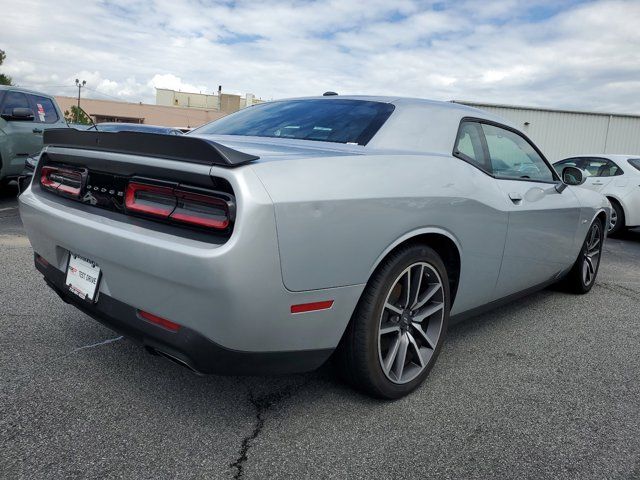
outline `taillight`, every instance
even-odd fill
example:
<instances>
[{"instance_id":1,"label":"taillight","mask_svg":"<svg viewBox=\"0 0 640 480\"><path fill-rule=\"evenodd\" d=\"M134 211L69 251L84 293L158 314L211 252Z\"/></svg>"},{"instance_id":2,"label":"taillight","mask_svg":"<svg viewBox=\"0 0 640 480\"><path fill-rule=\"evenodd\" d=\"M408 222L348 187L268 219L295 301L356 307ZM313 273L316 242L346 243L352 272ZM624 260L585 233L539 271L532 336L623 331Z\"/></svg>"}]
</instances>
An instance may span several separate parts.
<instances>
[{"instance_id":1,"label":"taillight","mask_svg":"<svg viewBox=\"0 0 640 480\"><path fill-rule=\"evenodd\" d=\"M84 172L82 171L59 167L49 166L44 166L41 171L40 182L44 188L57 193L61 193L71 197L79 198L81 192Z\"/></svg>"},{"instance_id":2,"label":"taillight","mask_svg":"<svg viewBox=\"0 0 640 480\"><path fill-rule=\"evenodd\" d=\"M212 194L190 192L182 187L170 187L134 182L130 182L127 187L125 195L125 205L129 213L140 213L181 223L211 229L223 230L230 226L232 204L230 199L221 198Z\"/></svg>"},{"instance_id":3,"label":"taillight","mask_svg":"<svg viewBox=\"0 0 640 480\"><path fill-rule=\"evenodd\" d=\"M171 213L170 218L174 220L203 227L219 229L226 229L230 222L227 202L223 200L205 195L200 194L196 194L180 191L176 191L176 195L178 200L176 209Z\"/></svg>"},{"instance_id":4,"label":"taillight","mask_svg":"<svg viewBox=\"0 0 640 480\"><path fill-rule=\"evenodd\" d=\"M166 218L172 213L176 206L177 200L174 194L174 189L169 187L156 186L131 182L127 187L125 197L125 205L128 211L142 213Z\"/></svg>"}]
</instances>

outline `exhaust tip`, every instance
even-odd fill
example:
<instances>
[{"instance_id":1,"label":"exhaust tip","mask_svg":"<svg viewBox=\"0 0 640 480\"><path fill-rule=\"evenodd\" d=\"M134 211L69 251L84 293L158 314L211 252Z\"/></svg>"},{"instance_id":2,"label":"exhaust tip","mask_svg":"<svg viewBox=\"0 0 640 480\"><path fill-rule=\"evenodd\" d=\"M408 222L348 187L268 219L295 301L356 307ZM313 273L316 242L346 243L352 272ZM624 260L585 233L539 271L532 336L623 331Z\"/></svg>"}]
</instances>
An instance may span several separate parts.
<instances>
[{"instance_id":1,"label":"exhaust tip","mask_svg":"<svg viewBox=\"0 0 640 480\"><path fill-rule=\"evenodd\" d=\"M146 345L145 348L150 354L163 357L176 364L187 369L196 374L203 375L194 368L186 361L172 354L157 348Z\"/></svg>"}]
</instances>

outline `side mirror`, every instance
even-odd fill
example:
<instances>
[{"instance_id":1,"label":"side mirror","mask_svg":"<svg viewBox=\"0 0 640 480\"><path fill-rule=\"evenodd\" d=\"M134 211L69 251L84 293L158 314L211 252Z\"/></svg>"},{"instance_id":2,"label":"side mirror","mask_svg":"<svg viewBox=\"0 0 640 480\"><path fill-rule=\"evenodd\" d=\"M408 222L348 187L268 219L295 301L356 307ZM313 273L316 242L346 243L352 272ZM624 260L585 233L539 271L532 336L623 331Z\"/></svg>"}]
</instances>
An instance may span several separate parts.
<instances>
[{"instance_id":1,"label":"side mirror","mask_svg":"<svg viewBox=\"0 0 640 480\"><path fill-rule=\"evenodd\" d=\"M562 171L562 179L565 184L574 186L578 186L583 184L586 179L583 175L582 171L576 167L566 166Z\"/></svg>"},{"instance_id":2,"label":"side mirror","mask_svg":"<svg viewBox=\"0 0 640 480\"><path fill-rule=\"evenodd\" d=\"M9 111L5 111L2 115L2 118L8 121L34 121L34 114L32 110L28 108L18 108L14 108Z\"/></svg>"}]
</instances>

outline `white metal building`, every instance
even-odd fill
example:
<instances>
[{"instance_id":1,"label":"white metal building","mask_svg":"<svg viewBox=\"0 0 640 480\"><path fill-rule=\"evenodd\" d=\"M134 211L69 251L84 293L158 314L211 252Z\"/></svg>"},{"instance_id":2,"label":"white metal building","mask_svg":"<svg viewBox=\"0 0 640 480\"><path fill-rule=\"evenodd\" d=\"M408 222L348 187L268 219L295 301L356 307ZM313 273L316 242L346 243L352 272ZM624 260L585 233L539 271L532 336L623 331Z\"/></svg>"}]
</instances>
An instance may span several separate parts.
<instances>
[{"instance_id":1,"label":"white metal building","mask_svg":"<svg viewBox=\"0 0 640 480\"><path fill-rule=\"evenodd\" d=\"M488 104L464 101L455 102L478 108L502 117L519 126L536 144L550 161L555 161L572 155L606 153L640 155L640 115L633 115L548 109L494 104Z\"/></svg>"}]
</instances>

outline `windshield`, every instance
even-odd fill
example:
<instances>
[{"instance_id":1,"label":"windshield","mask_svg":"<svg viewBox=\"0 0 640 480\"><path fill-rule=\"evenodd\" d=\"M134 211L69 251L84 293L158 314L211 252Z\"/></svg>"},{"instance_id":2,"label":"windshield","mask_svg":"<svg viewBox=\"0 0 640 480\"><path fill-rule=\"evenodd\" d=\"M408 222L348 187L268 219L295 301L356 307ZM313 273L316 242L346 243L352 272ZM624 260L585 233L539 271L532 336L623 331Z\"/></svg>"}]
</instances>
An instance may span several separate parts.
<instances>
[{"instance_id":1,"label":"windshield","mask_svg":"<svg viewBox=\"0 0 640 480\"><path fill-rule=\"evenodd\" d=\"M271 102L250 107L203 126L193 131L197 134L210 134L251 136L285 138L356 144L365 145L385 122L395 108L392 104L370 101L329 99L310 99Z\"/></svg>"}]
</instances>

